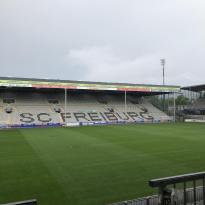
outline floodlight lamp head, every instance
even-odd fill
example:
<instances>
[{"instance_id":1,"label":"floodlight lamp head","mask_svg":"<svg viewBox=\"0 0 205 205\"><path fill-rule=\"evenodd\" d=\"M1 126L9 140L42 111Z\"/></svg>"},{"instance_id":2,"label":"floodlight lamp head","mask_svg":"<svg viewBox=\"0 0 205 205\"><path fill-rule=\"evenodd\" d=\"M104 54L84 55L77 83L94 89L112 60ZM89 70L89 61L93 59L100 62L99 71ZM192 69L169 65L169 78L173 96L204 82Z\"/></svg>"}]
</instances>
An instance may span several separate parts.
<instances>
[{"instance_id":1,"label":"floodlight lamp head","mask_svg":"<svg viewBox=\"0 0 205 205\"><path fill-rule=\"evenodd\" d=\"M161 65L165 65L165 59L160 59Z\"/></svg>"}]
</instances>

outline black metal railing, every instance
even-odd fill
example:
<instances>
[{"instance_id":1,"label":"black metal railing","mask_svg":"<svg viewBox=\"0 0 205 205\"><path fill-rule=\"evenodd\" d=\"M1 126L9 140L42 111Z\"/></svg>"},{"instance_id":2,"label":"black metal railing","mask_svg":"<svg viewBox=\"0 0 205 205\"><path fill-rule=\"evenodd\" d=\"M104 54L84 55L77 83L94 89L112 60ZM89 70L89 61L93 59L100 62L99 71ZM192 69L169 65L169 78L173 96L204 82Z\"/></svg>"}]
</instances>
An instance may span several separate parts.
<instances>
[{"instance_id":1,"label":"black metal railing","mask_svg":"<svg viewBox=\"0 0 205 205\"><path fill-rule=\"evenodd\" d=\"M189 203L193 203L191 204L195 205L198 203L205 205L205 172L197 172L199 173L194 173L163 178L155 179L149 181L149 185L154 188L158 188L159 192L159 204L162 205L181 204L186 205ZM192 186L192 201L188 200L187 191L188 186ZM180 192L183 192L183 202L179 203L179 198ZM202 194L202 195L201 199L197 198L197 190L199 193L199 189ZM178 190L183 190L177 193L177 185L179 186ZM197 183L201 185L201 186L197 188ZM183 187L182 189L180 188Z\"/></svg>"},{"instance_id":2,"label":"black metal railing","mask_svg":"<svg viewBox=\"0 0 205 205\"><path fill-rule=\"evenodd\" d=\"M149 185L154 188L158 188L159 189L159 193L160 194L147 197L130 200L115 203L109 204L112 205L205 205L205 172L201 172L199 173L195 173L175 176L157 179L154 179L149 181Z\"/></svg>"},{"instance_id":3,"label":"black metal railing","mask_svg":"<svg viewBox=\"0 0 205 205\"><path fill-rule=\"evenodd\" d=\"M1 205L37 205L37 200L36 199L32 199L32 200L23 201L10 203L4 204Z\"/></svg>"}]
</instances>

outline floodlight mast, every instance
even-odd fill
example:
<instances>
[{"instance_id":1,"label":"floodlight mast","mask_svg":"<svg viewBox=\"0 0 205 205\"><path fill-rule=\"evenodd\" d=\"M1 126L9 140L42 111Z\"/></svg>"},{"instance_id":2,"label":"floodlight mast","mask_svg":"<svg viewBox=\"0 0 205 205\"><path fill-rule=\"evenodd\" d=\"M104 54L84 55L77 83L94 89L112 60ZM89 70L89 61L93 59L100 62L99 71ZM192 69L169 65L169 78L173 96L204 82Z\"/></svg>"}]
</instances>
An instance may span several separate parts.
<instances>
[{"instance_id":1,"label":"floodlight mast","mask_svg":"<svg viewBox=\"0 0 205 205\"><path fill-rule=\"evenodd\" d=\"M162 59L160 59L161 65L162 65L163 73L163 77L162 75L163 79L163 85L165 85L165 62L166 62L164 58Z\"/></svg>"},{"instance_id":2,"label":"floodlight mast","mask_svg":"<svg viewBox=\"0 0 205 205\"><path fill-rule=\"evenodd\" d=\"M163 58L164 59L160 59L160 60L162 67L163 73L162 71L163 85L164 87L165 83L165 59ZM165 111L165 94L163 94L163 111Z\"/></svg>"}]
</instances>

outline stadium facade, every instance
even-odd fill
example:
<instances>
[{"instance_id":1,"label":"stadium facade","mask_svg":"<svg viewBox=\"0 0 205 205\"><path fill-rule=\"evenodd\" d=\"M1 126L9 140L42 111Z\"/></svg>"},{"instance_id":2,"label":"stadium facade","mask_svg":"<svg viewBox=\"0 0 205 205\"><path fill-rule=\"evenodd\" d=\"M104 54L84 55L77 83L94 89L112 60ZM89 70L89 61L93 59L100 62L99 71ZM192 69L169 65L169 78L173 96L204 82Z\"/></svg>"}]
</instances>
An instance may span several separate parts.
<instances>
[{"instance_id":1,"label":"stadium facade","mask_svg":"<svg viewBox=\"0 0 205 205\"><path fill-rule=\"evenodd\" d=\"M159 95L164 94L177 93L181 90L179 86L170 86L137 84L119 83L92 82L82 81L56 80L40 79L0 77L0 84L1 95L0 102L0 123L1 127L23 127L40 126L83 125L123 123L156 122L172 121L174 119L154 106L144 98L146 96Z\"/></svg>"}]
</instances>

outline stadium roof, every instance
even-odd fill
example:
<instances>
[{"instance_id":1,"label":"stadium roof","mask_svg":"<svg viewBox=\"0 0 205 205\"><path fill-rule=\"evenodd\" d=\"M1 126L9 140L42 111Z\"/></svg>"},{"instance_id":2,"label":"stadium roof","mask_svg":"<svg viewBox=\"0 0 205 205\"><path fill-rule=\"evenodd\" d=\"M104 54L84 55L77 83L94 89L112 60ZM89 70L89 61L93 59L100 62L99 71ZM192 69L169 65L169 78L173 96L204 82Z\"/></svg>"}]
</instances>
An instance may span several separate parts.
<instances>
[{"instance_id":1,"label":"stadium roof","mask_svg":"<svg viewBox=\"0 0 205 205\"><path fill-rule=\"evenodd\" d=\"M197 85L191 86L183 87L180 89L192 91L196 92L205 91L205 84L201 84L203 85Z\"/></svg>"},{"instance_id":2,"label":"stadium roof","mask_svg":"<svg viewBox=\"0 0 205 205\"><path fill-rule=\"evenodd\" d=\"M160 85L141 84L121 83L117 83L97 82L79 81L65 80L61 80L55 79L57 80L49 79L45 79L23 78L0 77L0 87L33 88L45 88L49 89L51 88L58 89L62 89L83 90L96 90L101 91L99 90L106 91L118 91L149 92L161 92L166 93L175 92L179 92L181 86L165 85L166 86Z\"/></svg>"}]
</instances>

